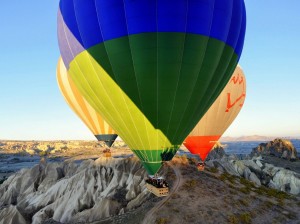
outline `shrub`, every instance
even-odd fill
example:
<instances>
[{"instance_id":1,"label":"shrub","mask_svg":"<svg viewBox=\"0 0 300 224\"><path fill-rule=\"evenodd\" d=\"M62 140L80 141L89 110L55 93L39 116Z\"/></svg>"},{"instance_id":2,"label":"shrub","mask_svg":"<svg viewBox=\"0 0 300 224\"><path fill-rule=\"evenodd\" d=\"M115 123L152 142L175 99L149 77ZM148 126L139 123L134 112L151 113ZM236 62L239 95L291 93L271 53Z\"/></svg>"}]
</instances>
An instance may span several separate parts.
<instances>
[{"instance_id":1,"label":"shrub","mask_svg":"<svg viewBox=\"0 0 300 224\"><path fill-rule=\"evenodd\" d=\"M225 172L218 178L223 181L228 180L230 183L235 184L235 181L236 177L232 175L228 174L230 173Z\"/></svg>"},{"instance_id":2,"label":"shrub","mask_svg":"<svg viewBox=\"0 0 300 224\"><path fill-rule=\"evenodd\" d=\"M262 186L258 188L254 191L257 193L261 195L266 195L266 196L275 198L283 200L281 199L290 199L291 197L290 195L285 192L277 190L272 188L268 188L264 186Z\"/></svg>"},{"instance_id":3,"label":"shrub","mask_svg":"<svg viewBox=\"0 0 300 224\"><path fill-rule=\"evenodd\" d=\"M173 199L175 199L180 198L180 195L176 193L172 193L174 194L170 197Z\"/></svg>"},{"instance_id":4,"label":"shrub","mask_svg":"<svg viewBox=\"0 0 300 224\"><path fill-rule=\"evenodd\" d=\"M271 209L274 205L274 203L270 201L265 201L263 205L264 208Z\"/></svg>"},{"instance_id":5,"label":"shrub","mask_svg":"<svg viewBox=\"0 0 300 224\"><path fill-rule=\"evenodd\" d=\"M156 220L156 224L167 224L169 220L166 218L159 218Z\"/></svg>"},{"instance_id":6,"label":"shrub","mask_svg":"<svg viewBox=\"0 0 300 224\"><path fill-rule=\"evenodd\" d=\"M215 167L211 167L213 168L207 169L209 172L216 173L218 172L218 169Z\"/></svg>"},{"instance_id":7,"label":"shrub","mask_svg":"<svg viewBox=\"0 0 300 224\"><path fill-rule=\"evenodd\" d=\"M244 206L249 206L249 199L248 201L245 197L244 199L239 199L239 203Z\"/></svg>"},{"instance_id":8,"label":"shrub","mask_svg":"<svg viewBox=\"0 0 300 224\"><path fill-rule=\"evenodd\" d=\"M230 215L228 218L228 223L233 224L238 224L239 222L238 216L237 218L235 215Z\"/></svg>"},{"instance_id":9,"label":"shrub","mask_svg":"<svg viewBox=\"0 0 300 224\"><path fill-rule=\"evenodd\" d=\"M247 194L251 193L250 192L250 189L248 187L244 187L239 189L242 193Z\"/></svg>"},{"instance_id":10,"label":"shrub","mask_svg":"<svg viewBox=\"0 0 300 224\"><path fill-rule=\"evenodd\" d=\"M240 183L249 188L255 188L255 187L254 183L244 178L240 178Z\"/></svg>"},{"instance_id":11,"label":"shrub","mask_svg":"<svg viewBox=\"0 0 300 224\"><path fill-rule=\"evenodd\" d=\"M192 158L188 157L189 164L194 165L198 163L196 158Z\"/></svg>"},{"instance_id":12,"label":"shrub","mask_svg":"<svg viewBox=\"0 0 300 224\"><path fill-rule=\"evenodd\" d=\"M179 213L180 212L179 209L175 208L174 207L173 212Z\"/></svg>"},{"instance_id":13,"label":"shrub","mask_svg":"<svg viewBox=\"0 0 300 224\"><path fill-rule=\"evenodd\" d=\"M185 181L187 182L183 185L188 189L190 189L195 187L197 183L197 181L195 180L188 180L190 181Z\"/></svg>"},{"instance_id":14,"label":"shrub","mask_svg":"<svg viewBox=\"0 0 300 224\"><path fill-rule=\"evenodd\" d=\"M251 219L251 215L248 213L242 213L244 214L240 214L240 219L241 223L245 224L249 224L252 223Z\"/></svg>"}]
</instances>

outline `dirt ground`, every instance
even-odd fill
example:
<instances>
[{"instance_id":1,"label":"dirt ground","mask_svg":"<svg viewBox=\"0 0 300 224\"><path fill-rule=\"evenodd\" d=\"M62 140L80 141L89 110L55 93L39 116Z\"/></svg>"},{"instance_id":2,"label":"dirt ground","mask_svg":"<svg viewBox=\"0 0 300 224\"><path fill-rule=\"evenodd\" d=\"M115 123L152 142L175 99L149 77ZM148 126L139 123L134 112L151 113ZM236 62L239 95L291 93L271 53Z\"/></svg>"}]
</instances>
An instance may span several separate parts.
<instances>
[{"instance_id":1,"label":"dirt ground","mask_svg":"<svg viewBox=\"0 0 300 224\"><path fill-rule=\"evenodd\" d=\"M215 169L208 169L204 172L198 171L192 162L185 158L175 158L173 163L179 168L183 179L182 182L183 183L177 192L173 193L169 200L152 216L150 223L165 224L170 223L174 224L191 223L281 223L300 223L300 198L286 194L286 193L263 187L257 188L250 182L242 178L235 177L228 174L218 174Z\"/></svg>"}]
</instances>

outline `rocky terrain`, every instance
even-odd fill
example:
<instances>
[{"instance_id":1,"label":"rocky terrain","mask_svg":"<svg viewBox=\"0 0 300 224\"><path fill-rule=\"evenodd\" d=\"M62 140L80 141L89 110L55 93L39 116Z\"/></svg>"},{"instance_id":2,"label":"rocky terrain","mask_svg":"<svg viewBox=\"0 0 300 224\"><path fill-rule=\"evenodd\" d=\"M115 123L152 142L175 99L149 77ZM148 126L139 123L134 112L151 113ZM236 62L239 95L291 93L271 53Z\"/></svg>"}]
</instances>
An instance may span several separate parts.
<instances>
[{"instance_id":1,"label":"rocky terrain","mask_svg":"<svg viewBox=\"0 0 300 224\"><path fill-rule=\"evenodd\" d=\"M48 162L62 162L69 159L73 160L94 159L101 157L106 147L104 143L95 141L0 141L0 184L5 179L17 171L23 168L30 168L39 163L40 159L43 157L47 158ZM127 157L133 154L123 141L116 141L111 149L112 155L116 158Z\"/></svg>"},{"instance_id":2,"label":"rocky terrain","mask_svg":"<svg viewBox=\"0 0 300 224\"><path fill-rule=\"evenodd\" d=\"M269 155L285 159L290 160L297 160L298 156L297 155L297 150L289 140L285 140L276 138L276 139L273 140L267 143L262 143L257 147L252 150L251 156L262 155Z\"/></svg>"},{"instance_id":3,"label":"rocky terrain","mask_svg":"<svg viewBox=\"0 0 300 224\"><path fill-rule=\"evenodd\" d=\"M129 159L100 158L96 160L86 160L78 164L74 162L53 163L47 164L42 162L30 169L23 169L14 175L10 176L0 187L0 223L10 224L8 223L42 223L50 219L63 223L90 222L129 211L139 206L150 197L150 193L145 189L145 183L146 173L138 160L134 158Z\"/></svg>"},{"instance_id":4,"label":"rocky terrain","mask_svg":"<svg viewBox=\"0 0 300 224\"><path fill-rule=\"evenodd\" d=\"M159 175L165 176L170 184L170 196L166 198L157 198L148 192L145 187L145 180L147 175L137 158L125 158L131 153L126 147L118 146L112 149L113 158L103 158L101 151L103 147L99 146L95 149L90 149L84 155L84 147L76 145L80 150L76 154L68 147L67 156L59 155L64 159L58 162L51 161L55 154L45 157L31 168L22 169L0 184L0 223L93 223L97 224L118 223L214 223L299 223L300 217L300 159L291 159L294 152L292 144L288 141L274 140L264 145L253 149L253 154L242 160L233 155L226 155L221 145L217 145L210 154L206 163L206 169L203 173L196 169L197 158L188 153L185 149L181 149L172 161L165 164ZM267 153L273 149L273 153ZM283 158L283 154L288 155Z\"/></svg>"},{"instance_id":5,"label":"rocky terrain","mask_svg":"<svg viewBox=\"0 0 300 224\"><path fill-rule=\"evenodd\" d=\"M286 192L291 194L298 195L300 194L300 161L297 156L297 151L291 142L287 140L276 139L266 143L262 143L257 147L253 149L251 155L247 156L246 159L240 160L234 155L229 156L222 152L222 147L218 147L210 153L207 164L208 166L216 168L221 172L225 172L232 175L242 177L252 182L257 186L263 186Z\"/></svg>"},{"instance_id":6,"label":"rocky terrain","mask_svg":"<svg viewBox=\"0 0 300 224\"><path fill-rule=\"evenodd\" d=\"M53 155L57 156L61 155L68 156L72 156L77 153L84 151L85 154L90 154L105 148L105 144L103 142L93 141L0 141L0 154L8 154L31 155ZM126 144L122 141L115 141L114 148L126 148Z\"/></svg>"},{"instance_id":7,"label":"rocky terrain","mask_svg":"<svg viewBox=\"0 0 300 224\"><path fill-rule=\"evenodd\" d=\"M263 186L286 192L291 194L296 195L300 194L300 174L290 169L287 169L283 167L276 166L272 164L268 163L260 156L251 158L252 159L240 160L232 156L226 156L221 159L208 161L207 165L216 169L220 172L229 174L235 176L244 178L252 182L257 186ZM297 161L294 165L299 169L300 161Z\"/></svg>"},{"instance_id":8,"label":"rocky terrain","mask_svg":"<svg viewBox=\"0 0 300 224\"><path fill-rule=\"evenodd\" d=\"M270 141L276 138L276 137L269 136L251 135L252 136L247 136L233 137L225 136L221 137L220 141L225 142L231 141L230 142L236 141L240 142L241 141L259 141L263 142L264 141ZM287 136L283 138L288 140L295 139L300 139L300 136L295 137L291 137Z\"/></svg>"},{"instance_id":9,"label":"rocky terrain","mask_svg":"<svg viewBox=\"0 0 300 224\"><path fill-rule=\"evenodd\" d=\"M177 192L173 194L167 202L154 213L149 223L170 223L174 224L189 223L243 223L266 223L299 223L300 217L300 198L286 193L262 186L258 186L242 177L223 172L213 167L207 167L205 172L199 172L194 165L194 161L187 158L175 158L173 162L176 164L181 173L182 179L182 184Z\"/></svg>"},{"instance_id":10,"label":"rocky terrain","mask_svg":"<svg viewBox=\"0 0 300 224\"><path fill-rule=\"evenodd\" d=\"M170 163L165 164L161 174L166 177L170 184L171 193L169 198L161 205L162 198L156 198L145 189L145 182L146 174L139 161L135 158L122 159L102 158L95 160L84 160L79 164L71 161L60 163L40 164L30 169L24 169L13 175L0 186L0 223L72 223L76 224L83 223L105 224L110 223L143 223L143 219L151 212L149 223L294 223L298 223L300 212L300 198L284 192L258 185L238 175L231 175L223 169L218 169L215 165L207 167L205 172L199 172L195 166L196 160L185 156L176 156L171 163L175 170L170 169ZM179 187L173 192L173 182L179 178ZM220 160L211 160L212 164ZM175 175L176 171L180 174Z\"/></svg>"}]
</instances>

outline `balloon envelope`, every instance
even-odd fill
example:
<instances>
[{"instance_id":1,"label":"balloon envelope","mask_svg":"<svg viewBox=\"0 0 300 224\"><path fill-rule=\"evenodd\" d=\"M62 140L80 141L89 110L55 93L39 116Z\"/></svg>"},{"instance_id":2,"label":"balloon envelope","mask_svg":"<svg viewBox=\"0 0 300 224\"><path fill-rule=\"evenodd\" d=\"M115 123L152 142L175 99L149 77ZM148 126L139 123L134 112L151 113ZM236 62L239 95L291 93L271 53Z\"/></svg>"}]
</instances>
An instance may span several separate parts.
<instances>
[{"instance_id":1,"label":"balloon envelope","mask_svg":"<svg viewBox=\"0 0 300 224\"><path fill-rule=\"evenodd\" d=\"M183 0L161 0L157 1L141 0L137 1L125 0L60 0L58 16L58 35L60 51L66 66L73 81L87 101L99 112L142 161L149 174L155 174L161 166L163 161L170 160L189 133L215 100L228 81L232 74L241 54L244 40L246 21L244 0L195 0L191 1Z\"/></svg>"},{"instance_id":2,"label":"balloon envelope","mask_svg":"<svg viewBox=\"0 0 300 224\"><path fill-rule=\"evenodd\" d=\"M70 107L77 115L82 120L95 136L99 141L104 141L108 147L111 147L117 137L114 131L102 118L89 104L83 97L77 89L73 82L70 78L67 71L65 66L61 58L60 58L58 62L57 69L57 80L59 88L67 103Z\"/></svg>"},{"instance_id":3,"label":"balloon envelope","mask_svg":"<svg viewBox=\"0 0 300 224\"><path fill-rule=\"evenodd\" d=\"M188 148L191 153L195 154L199 154L200 158L204 161L209 153L212 149L216 142L232 123L239 113L244 103L246 95L246 81L245 76L240 66L237 67L230 80L224 89L216 100L186 139L184 145Z\"/></svg>"}]
</instances>

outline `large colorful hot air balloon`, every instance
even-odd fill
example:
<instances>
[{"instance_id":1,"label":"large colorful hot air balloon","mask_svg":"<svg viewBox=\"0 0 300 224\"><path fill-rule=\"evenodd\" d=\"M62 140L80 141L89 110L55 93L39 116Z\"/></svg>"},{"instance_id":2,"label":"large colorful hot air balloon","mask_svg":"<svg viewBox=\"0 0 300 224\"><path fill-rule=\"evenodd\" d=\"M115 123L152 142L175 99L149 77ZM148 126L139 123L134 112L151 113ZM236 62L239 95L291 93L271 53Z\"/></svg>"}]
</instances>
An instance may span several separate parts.
<instances>
[{"instance_id":1,"label":"large colorful hot air balloon","mask_svg":"<svg viewBox=\"0 0 300 224\"><path fill-rule=\"evenodd\" d=\"M213 104L209 109L186 139L184 144L189 151L194 154L198 154L203 161L204 161L209 153L212 149L216 142L232 123L239 113L244 103L246 95L246 80L243 71L239 65L238 65L230 80L224 89Z\"/></svg>"},{"instance_id":2,"label":"large colorful hot air balloon","mask_svg":"<svg viewBox=\"0 0 300 224\"><path fill-rule=\"evenodd\" d=\"M164 161L170 161L186 137L215 100L230 78L240 58L244 41L246 18L244 0L159 0L155 1L145 0L60 0L58 16L58 35L60 51L65 64L72 79L84 97L106 120L142 161L149 174L153 175L158 171Z\"/></svg>"},{"instance_id":3,"label":"large colorful hot air balloon","mask_svg":"<svg viewBox=\"0 0 300 224\"><path fill-rule=\"evenodd\" d=\"M91 131L99 141L105 142L108 147L111 147L117 137L114 131L102 118L89 104L82 96L78 90L69 76L65 66L61 58L60 58L58 62L57 69L57 80L59 88L67 103L70 107L79 117L86 125Z\"/></svg>"}]
</instances>

